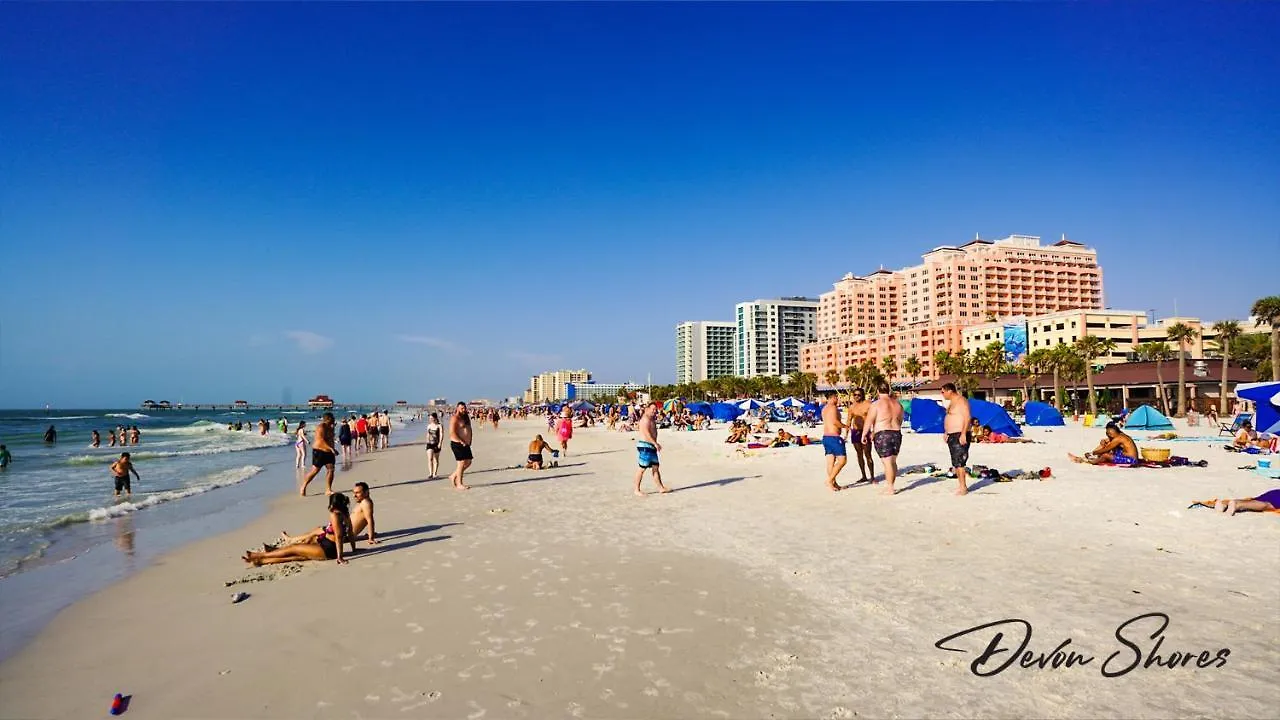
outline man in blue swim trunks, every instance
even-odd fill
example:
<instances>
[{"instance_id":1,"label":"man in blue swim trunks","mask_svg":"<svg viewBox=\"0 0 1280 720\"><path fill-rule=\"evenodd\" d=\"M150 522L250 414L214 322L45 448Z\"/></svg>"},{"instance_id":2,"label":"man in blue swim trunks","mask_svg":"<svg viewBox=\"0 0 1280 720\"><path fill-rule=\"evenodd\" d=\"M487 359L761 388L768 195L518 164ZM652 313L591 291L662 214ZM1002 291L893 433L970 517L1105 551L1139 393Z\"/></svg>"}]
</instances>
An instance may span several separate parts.
<instances>
[{"instance_id":1,"label":"man in blue swim trunks","mask_svg":"<svg viewBox=\"0 0 1280 720\"><path fill-rule=\"evenodd\" d=\"M1082 457L1070 454L1067 455L1073 462L1100 465L1135 465L1138 461L1139 451L1133 439L1121 431L1115 422L1109 422L1105 429L1106 436L1094 450L1087 453Z\"/></svg>"},{"instance_id":2,"label":"man in blue swim trunks","mask_svg":"<svg viewBox=\"0 0 1280 720\"><path fill-rule=\"evenodd\" d=\"M659 493L667 493L671 490L664 485L660 473L658 452L662 449L657 440L657 413L661 403L652 400L645 408L637 427L640 438L637 442L637 451L639 468L635 481L635 494L642 497L646 495L641 489L642 482L646 471L651 470L659 489Z\"/></svg>"},{"instance_id":3,"label":"man in blue swim trunks","mask_svg":"<svg viewBox=\"0 0 1280 720\"><path fill-rule=\"evenodd\" d=\"M847 463L847 457L844 434L847 427L841 419L837 392L828 390L825 394L826 400L822 410L823 426L824 428L822 442L826 458L827 478L828 488L834 491L845 489L835 480Z\"/></svg>"}]
</instances>

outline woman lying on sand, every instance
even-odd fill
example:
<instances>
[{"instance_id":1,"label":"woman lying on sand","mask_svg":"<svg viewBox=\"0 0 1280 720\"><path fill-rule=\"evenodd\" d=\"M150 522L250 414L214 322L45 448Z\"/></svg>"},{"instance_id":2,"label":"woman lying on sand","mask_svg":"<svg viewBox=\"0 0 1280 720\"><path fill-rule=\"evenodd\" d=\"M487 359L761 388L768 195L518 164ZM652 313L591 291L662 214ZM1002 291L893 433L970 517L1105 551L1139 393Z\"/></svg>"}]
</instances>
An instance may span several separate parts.
<instances>
[{"instance_id":1,"label":"woman lying on sand","mask_svg":"<svg viewBox=\"0 0 1280 720\"><path fill-rule=\"evenodd\" d=\"M335 559L338 564L347 563L342 554L342 543L351 542L353 546L355 534L352 528L349 513L349 501L343 493L335 493L329 497L329 524L324 527L314 542L302 542L263 552L247 551L241 559L254 566L298 561Z\"/></svg>"},{"instance_id":2,"label":"woman lying on sand","mask_svg":"<svg viewBox=\"0 0 1280 720\"><path fill-rule=\"evenodd\" d=\"M1226 499L1220 499L1204 504L1209 507L1227 515L1232 516L1238 512L1280 512L1280 487L1265 492L1254 498Z\"/></svg>"}]
</instances>

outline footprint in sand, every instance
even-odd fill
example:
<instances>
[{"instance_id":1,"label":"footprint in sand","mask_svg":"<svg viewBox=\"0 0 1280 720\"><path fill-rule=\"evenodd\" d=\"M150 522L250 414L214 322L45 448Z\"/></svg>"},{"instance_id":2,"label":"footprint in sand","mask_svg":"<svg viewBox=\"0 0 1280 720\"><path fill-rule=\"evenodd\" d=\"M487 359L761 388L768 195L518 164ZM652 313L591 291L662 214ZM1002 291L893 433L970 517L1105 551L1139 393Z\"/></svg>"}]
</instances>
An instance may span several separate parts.
<instances>
[{"instance_id":1,"label":"footprint in sand","mask_svg":"<svg viewBox=\"0 0 1280 720\"><path fill-rule=\"evenodd\" d=\"M405 625L415 634L423 632L424 628L416 622L410 622Z\"/></svg>"},{"instance_id":2,"label":"footprint in sand","mask_svg":"<svg viewBox=\"0 0 1280 720\"><path fill-rule=\"evenodd\" d=\"M850 709L840 706L838 706L826 715L827 720L846 720L855 717L856 713Z\"/></svg>"}]
</instances>

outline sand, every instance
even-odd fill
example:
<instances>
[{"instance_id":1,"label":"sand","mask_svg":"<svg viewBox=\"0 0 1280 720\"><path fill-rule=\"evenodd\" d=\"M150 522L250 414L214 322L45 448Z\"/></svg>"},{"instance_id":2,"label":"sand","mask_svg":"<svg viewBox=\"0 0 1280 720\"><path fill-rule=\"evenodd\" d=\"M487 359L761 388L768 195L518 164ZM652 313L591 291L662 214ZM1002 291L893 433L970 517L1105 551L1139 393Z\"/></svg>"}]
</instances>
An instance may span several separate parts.
<instances>
[{"instance_id":1,"label":"sand","mask_svg":"<svg viewBox=\"0 0 1280 720\"><path fill-rule=\"evenodd\" d=\"M504 718L1187 717L1273 717L1280 658L1273 632L1280 608L1280 517L1256 514L1229 518L1187 506L1195 498L1254 495L1280 483L1236 468L1253 460L1205 443L1168 443L1179 454L1210 461L1208 469L1107 469L1069 464L1064 452L1091 448L1099 432L1073 427L1031 431L1044 445L976 446L971 462L1007 469L1053 467L1052 478L980 485L965 499L953 496L954 481L907 475L894 498L862 485L834 495L824 487L820 447L739 452L721 442L725 432L662 433L664 477L675 493L636 498L630 490L635 466L632 434L579 429L561 466L540 472L512 469L541 421L506 421L499 430L478 429L472 491L456 493L445 480L428 481L420 445L377 453L338 476L337 488L370 482L385 543L354 555L349 565L309 562L285 577L227 587L224 583L264 572L246 570L237 556L284 529L305 530L323 520L323 496L280 498L260 522L167 555L144 571L63 611L28 648L0 666L0 717L80 718L105 713L114 692L132 695L127 717ZM969 628L1009 618L1024 618L1034 629L1028 650L1049 654L1058 646L1095 658L1085 666L1021 668L979 678L969 667L995 631L950 641L959 653L935 648L939 640ZM1187 651L1212 667L1139 667L1119 677L1104 677L1101 669L1122 670L1136 654L1116 638L1117 626L1148 612L1168 615L1158 656ZM903 463L946 463L941 436L906 436ZM1160 618L1148 618L1119 631L1147 655Z\"/></svg>"}]
</instances>

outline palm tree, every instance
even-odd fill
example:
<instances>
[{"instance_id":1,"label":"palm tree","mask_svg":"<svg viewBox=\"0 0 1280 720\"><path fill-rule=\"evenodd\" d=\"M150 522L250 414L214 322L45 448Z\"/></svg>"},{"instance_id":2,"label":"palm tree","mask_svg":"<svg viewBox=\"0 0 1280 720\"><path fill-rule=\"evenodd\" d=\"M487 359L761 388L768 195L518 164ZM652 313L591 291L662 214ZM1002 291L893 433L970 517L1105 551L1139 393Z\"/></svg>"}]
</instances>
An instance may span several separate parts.
<instances>
[{"instance_id":1,"label":"palm tree","mask_svg":"<svg viewBox=\"0 0 1280 720\"><path fill-rule=\"evenodd\" d=\"M799 395L803 399L809 399L812 395L816 387L817 379L815 373L801 372L792 373L788 384L795 394Z\"/></svg>"},{"instance_id":2,"label":"palm tree","mask_svg":"<svg viewBox=\"0 0 1280 720\"><path fill-rule=\"evenodd\" d=\"M876 387L883 378L883 376L877 364L873 360L867 359L859 363L858 367L859 373L859 377L864 387L868 389L868 394L874 394Z\"/></svg>"},{"instance_id":3,"label":"palm tree","mask_svg":"<svg viewBox=\"0 0 1280 720\"><path fill-rule=\"evenodd\" d=\"M859 370L855 365L850 365L845 368L843 375L850 389L859 384Z\"/></svg>"},{"instance_id":4,"label":"palm tree","mask_svg":"<svg viewBox=\"0 0 1280 720\"><path fill-rule=\"evenodd\" d=\"M1136 352L1143 361L1155 361L1158 387L1159 402L1163 413L1168 414L1168 405L1162 371L1162 364L1171 354L1168 344L1163 342L1150 342L1137 345Z\"/></svg>"},{"instance_id":5,"label":"palm tree","mask_svg":"<svg viewBox=\"0 0 1280 720\"><path fill-rule=\"evenodd\" d=\"M1028 378L1030 382L1032 391L1036 395L1035 399L1039 400L1038 393L1038 376L1051 369L1050 352L1048 348L1041 348L1030 352L1025 356L1023 361L1027 368Z\"/></svg>"},{"instance_id":6,"label":"palm tree","mask_svg":"<svg viewBox=\"0 0 1280 720\"><path fill-rule=\"evenodd\" d=\"M890 355L886 355L881 362L881 368L887 380L892 381L892 378L898 373L898 365L896 361L896 358Z\"/></svg>"},{"instance_id":7,"label":"palm tree","mask_svg":"<svg viewBox=\"0 0 1280 720\"><path fill-rule=\"evenodd\" d=\"M954 366L955 358L948 350L941 350L934 353L934 366L938 375L954 374Z\"/></svg>"},{"instance_id":8,"label":"palm tree","mask_svg":"<svg viewBox=\"0 0 1280 720\"><path fill-rule=\"evenodd\" d=\"M1250 313L1255 316L1255 324L1259 326L1266 322L1271 328L1271 365L1272 379L1280 382L1280 295L1259 298L1253 305Z\"/></svg>"},{"instance_id":9,"label":"palm tree","mask_svg":"<svg viewBox=\"0 0 1280 720\"><path fill-rule=\"evenodd\" d=\"M1224 416L1228 413L1227 404L1228 368L1230 353L1230 343L1241 335L1242 330L1239 323L1233 320L1224 320L1214 324L1213 328L1217 335L1222 357L1222 369L1220 383L1220 391L1219 414Z\"/></svg>"},{"instance_id":10,"label":"palm tree","mask_svg":"<svg viewBox=\"0 0 1280 720\"><path fill-rule=\"evenodd\" d=\"M832 368L825 371L824 378L828 386L834 389L840 380L840 373L833 368Z\"/></svg>"},{"instance_id":11,"label":"palm tree","mask_svg":"<svg viewBox=\"0 0 1280 720\"><path fill-rule=\"evenodd\" d=\"M905 360L903 368L906 373L912 378L912 383L913 387L918 382L918 377L922 370L922 366L920 361L917 356L911 355Z\"/></svg>"},{"instance_id":12,"label":"palm tree","mask_svg":"<svg viewBox=\"0 0 1280 720\"><path fill-rule=\"evenodd\" d=\"M1093 381L1093 361L1101 356L1109 356L1116 348L1116 343L1113 339L1090 335L1086 335L1078 339L1074 346L1076 351L1083 361L1089 396L1089 412L1093 415L1097 415L1097 404Z\"/></svg>"},{"instance_id":13,"label":"palm tree","mask_svg":"<svg viewBox=\"0 0 1280 720\"><path fill-rule=\"evenodd\" d=\"M1186 344L1188 340L1193 340L1199 336L1198 331L1183 323L1176 323L1168 328L1167 335L1169 340L1178 342L1178 386L1177 417L1184 417L1186 412L1186 393L1185 376Z\"/></svg>"},{"instance_id":14,"label":"palm tree","mask_svg":"<svg viewBox=\"0 0 1280 720\"><path fill-rule=\"evenodd\" d=\"M1074 360L1074 354L1070 346L1063 344L1059 344L1048 350L1046 356L1048 367L1052 370L1054 383L1054 402L1060 411L1065 407L1065 396L1062 384L1062 378Z\"/></svg>"},{"instance_id":15,"label":"palm tree","mask_svg":"<svg viewBox=\"0 0 1280 720\"><path fill-rule=\"evenodd\" d=\"M1002 342L995 341L980 349L974 356L974 365L977 370L986 375L991 384L991 396L987 399L993 402L996 392L996 384L1006 367L1004 356L1004 347Z\"/></svg>"}]
</instances>

